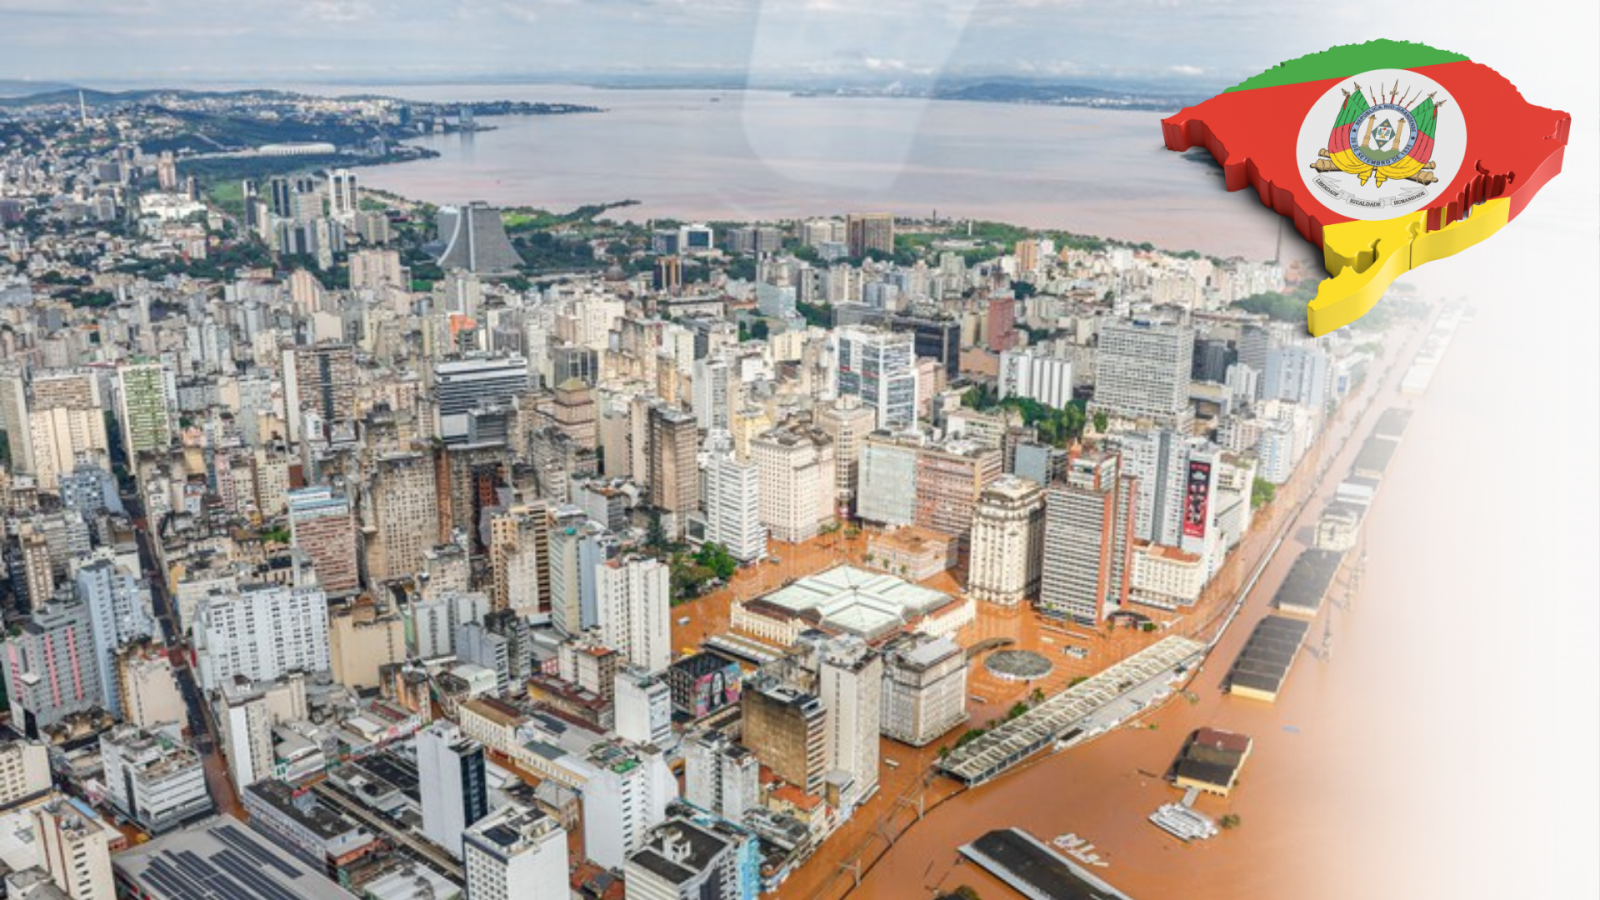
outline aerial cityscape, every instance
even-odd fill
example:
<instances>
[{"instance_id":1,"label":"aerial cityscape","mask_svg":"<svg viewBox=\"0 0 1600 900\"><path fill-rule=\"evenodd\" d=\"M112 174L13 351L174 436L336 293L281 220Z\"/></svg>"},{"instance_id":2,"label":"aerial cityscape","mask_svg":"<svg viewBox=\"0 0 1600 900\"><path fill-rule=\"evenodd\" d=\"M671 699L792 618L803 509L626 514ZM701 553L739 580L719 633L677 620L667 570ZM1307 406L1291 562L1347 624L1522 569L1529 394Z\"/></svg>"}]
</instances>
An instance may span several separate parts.
<instances>
[{"instance_id":1,"label":"aerial cityscape","mask_svg":"<svg viewBox=\"0 0 1600 900\"><path fill-rule=\"evenodd\" d=\"M934 101L980 115L1094 130L1105 160L1161 153L1155 120L1191 95L1179 84L1043 87L980 79L832 89L819 79L765 94L686 84L646 89L477 84L102 89L0 81L0 690L0 896L37 900L842 900L1106 900L1288 896L1272 863L1326 838L1316 811L1285 787L1338 764L1301 732L1383 684L1335 677L1361 613L1402 598L1371 596L1369 565L1395 565L1367 535L1396 503L1390 468L1406 457L1452 343L1477 326L1476 300L1399 282L1366 318L1315 339L1305 328L1321 260L1271 216L1197 223L1161 214L1221 185L1207 156L1193 151L1113 203L1085 186L1109 161L1040 162L1050 174L984 191L964 183L965 159L872 137L832 168L803 134L852 111ZM663 155L694 147L680 184L649 171L618 172L615 143L648 128ZM1041 147L1020 136L1010 151L1024 170ZM1080 215L1053 217L1058 198L1083 195ZM772 171L815 189L769 188Z\"/></svg>"}]
</instances>

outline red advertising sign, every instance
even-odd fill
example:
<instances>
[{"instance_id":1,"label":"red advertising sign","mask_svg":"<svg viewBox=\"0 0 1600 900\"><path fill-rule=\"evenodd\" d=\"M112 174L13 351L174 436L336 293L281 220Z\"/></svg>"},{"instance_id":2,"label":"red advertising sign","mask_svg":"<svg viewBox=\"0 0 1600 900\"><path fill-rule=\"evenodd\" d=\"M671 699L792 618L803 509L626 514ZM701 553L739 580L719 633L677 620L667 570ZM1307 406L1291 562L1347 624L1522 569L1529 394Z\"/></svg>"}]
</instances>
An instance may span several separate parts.
<instances>
[{"instance_id":1,"label":"red advertising sign","mask_svg":"<svg viewBox=\"0 0 1600 900\"><path fill-rule=\"evenodd\" d=\"M1188 466L1184 505L1183 532L1185 536L1201 538L1206 536L1211 471L1212 467L1209 462L1191 461Z\"/></svg>"}]
</instances>

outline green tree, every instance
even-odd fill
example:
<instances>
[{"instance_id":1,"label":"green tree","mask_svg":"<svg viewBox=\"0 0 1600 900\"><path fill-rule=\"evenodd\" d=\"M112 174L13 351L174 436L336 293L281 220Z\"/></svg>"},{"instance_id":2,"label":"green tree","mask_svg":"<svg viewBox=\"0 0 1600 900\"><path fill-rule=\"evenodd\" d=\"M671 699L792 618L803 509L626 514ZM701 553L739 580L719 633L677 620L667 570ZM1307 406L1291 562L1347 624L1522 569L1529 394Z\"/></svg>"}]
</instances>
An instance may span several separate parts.
<instances>
[{"instance_id":1,"label":"green tree","mask_svg":"<svg viewBox=\"0 0 1600 900\"><path fill-rule=\"evenodd\" d=\"M702 546L695 555L695 562L712 573L714 577L725 582L733 576L738 568L738 562L731 554L725 546L715 542L708 542Z\"/></svg>"},{"instance_id":2,"label":"green tree","mask_svg":"<svg viewBox=\"0 0 1600 900\"><path fill-rule=\"evenodd\" d=\"M1107 431L1109 422L1107 414L1102 411L1097 411L1093 417L1094 426L1096 433L1104 434Z\"/></svg>"},{"instance_id":3,"label":"green tree","mask_svg":"<svg viewBox=\"0 0 1600 900\"><path fill-rule=\"evenodd\" d=\"M1256 509L1270 503L1275 499L1276 487L1270 482L1257 476L1252 483L1251 498L1251 509Z\"/></svg>"},{"instance_id":4,"label":"green tree","mask_svg":"<svg viewBox=\"0 0 1600 900\"><path fill-rule=\"evenodd\" d=\"M1232 813L1228 813L1221 817L1218 824L1223 830L1230 830L1236 828L1243 822L1239 815Z\"/></svg>"}]
</instances>

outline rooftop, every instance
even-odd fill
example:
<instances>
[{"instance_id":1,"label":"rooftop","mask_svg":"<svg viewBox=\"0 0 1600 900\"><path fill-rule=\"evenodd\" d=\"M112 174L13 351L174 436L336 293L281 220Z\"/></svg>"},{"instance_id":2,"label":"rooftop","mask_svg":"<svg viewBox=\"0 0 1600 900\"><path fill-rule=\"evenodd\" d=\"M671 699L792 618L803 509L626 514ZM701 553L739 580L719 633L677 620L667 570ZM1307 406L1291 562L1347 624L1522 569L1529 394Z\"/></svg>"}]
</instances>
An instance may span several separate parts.
<instances>
[{"instance_id":1,"label":"rooftop","mask_svg":"<svg viewBox=\"0 0 1600 900\"><path fill-rule=\"evenodd\" d=\"M940 609L953 601L950 596L939 591L912 584L888 574L872 573L849 566L838 567L798 581L762 598L766 603L795 615L815 613L820 624L833 630L847 632L876 639Z\"/></svg>"},{"instance_id":2,"label":"rooftop","mask_svg":"<svg viewBox=\"0 0 1600 900\"><path fill-rule=\"evenodd\" d=\"M135 886L148 900L351 900L344 889L231 818L218 817L134 847L114 857L113 866L121 878Z\"/></svg>"}]
</instances>

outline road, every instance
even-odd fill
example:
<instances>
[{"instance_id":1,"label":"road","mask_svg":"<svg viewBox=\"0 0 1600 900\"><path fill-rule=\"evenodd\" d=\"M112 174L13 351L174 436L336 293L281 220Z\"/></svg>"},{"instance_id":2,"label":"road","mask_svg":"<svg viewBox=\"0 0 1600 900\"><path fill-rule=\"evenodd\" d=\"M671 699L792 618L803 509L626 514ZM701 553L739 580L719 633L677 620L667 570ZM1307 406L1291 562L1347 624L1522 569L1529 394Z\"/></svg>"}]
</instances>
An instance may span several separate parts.
<instances>
[{"instance_id":1,"label":"road","mask_svg":"<svg viewBox=\"0 0 1600 900\"><path fill-rule=\"evenodd\" d=\"M136 531L141 567L148 577L155 614L161 626L178 687L187 708L187 729L196 751L201 757L209 789L218 811L243 820L248 818L229 775L209 706L204 699L189 662L189 648L179 627L174 601L168 588L165 572L160 569L153 543L156 539L145 516L141 499L125 497L124 502L136 522L143 523Z\"/></svg>"}]
</instances>

